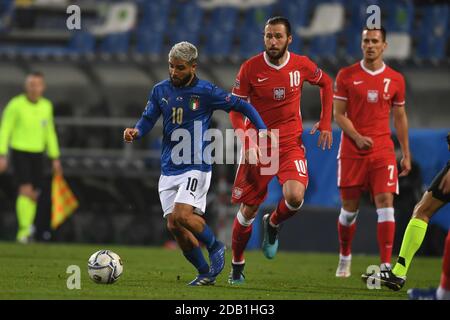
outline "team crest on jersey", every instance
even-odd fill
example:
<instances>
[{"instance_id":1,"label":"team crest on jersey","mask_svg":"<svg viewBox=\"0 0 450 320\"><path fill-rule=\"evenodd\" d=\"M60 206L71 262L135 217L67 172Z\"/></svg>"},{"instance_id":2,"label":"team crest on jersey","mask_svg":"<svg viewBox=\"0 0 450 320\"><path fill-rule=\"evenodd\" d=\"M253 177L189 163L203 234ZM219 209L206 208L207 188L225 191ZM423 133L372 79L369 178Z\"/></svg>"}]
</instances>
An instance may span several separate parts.
<instances>
[{"instance_id":1,"label":"team crest on jersey","mask_svg":"<svg viewBox=\"0 0 450 320\"><path fill-rule=\"evenodd\" d=\"M241 80L237 79L235 81L234 87L235 89L239 89L240 87L240 81Z\"/></svg>"},{"instance_id":2,"label":"team crest on jersey","mask_svg":"<svg viewBox=\"0 0 450 320\"><path fill-rule=\"evenodd\" d=\"M243 190L240 188L237 187L233 188L233 197L236 199L240 199L243 193Z\"/></svg>"},{"instance_id":3,"label":"team crest on jersey","mask_svg":"<svg viewBox=\"0 0 450 320\"><path fill-rule=\"evenodd\" d=\"M378 90L368 90L367 95L367 101L370 103L374 103L378 102Z\"/></svg>"},{"instance_id":4,"label":"team crest on jersey","mask_svg":"<svg viewBox=\"0 0 450 320\"><path fill-rule=\"evenodd\" d=\"M196 95L192 95L190 99L189 106L191 110L196 111L200 106L199 101L200 97Z\"/></svg>"},{"instance_id":5,"label":"team crest on jersey","mask_svg":"<svg viewBox=\"0 0 450 320\"><path fill-rule=\"evenodd\" d=\"M285 88L283 87L278 87L280 88L275 88L273 89L274 97L275 100L284 100L285 98Z\"/></svg>"},{"instance_id":6,"label":"team crest on jersey","mask_svg":"<svg viewBox=\"0 0 450 320\"><path fill-rule=\"evenodd\" d=\"M47 119L46 121L45 119L41 121L41 125L42 127L46 127L48 122L47 123Z\"/></svg>"}]
</instances>

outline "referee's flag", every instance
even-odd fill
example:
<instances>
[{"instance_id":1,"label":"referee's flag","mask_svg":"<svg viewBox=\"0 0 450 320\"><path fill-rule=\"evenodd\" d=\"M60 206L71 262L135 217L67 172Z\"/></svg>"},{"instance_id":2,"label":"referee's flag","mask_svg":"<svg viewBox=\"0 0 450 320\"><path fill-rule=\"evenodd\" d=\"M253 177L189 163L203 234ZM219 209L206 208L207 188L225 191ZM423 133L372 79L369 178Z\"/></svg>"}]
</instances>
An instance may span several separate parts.
<instances>
[{"instance_id":1,"label":"referee's flag","mask_svg":"<svg viewBox=\"0 0 450 320\"><path fill-rule=\"evenodd\" d=\"M52 205L51 224L51 228L55 230L76 210L79 205L77 200L67 183L62 175L54 175L52 181Z\"/></svg>"}]
</instances>

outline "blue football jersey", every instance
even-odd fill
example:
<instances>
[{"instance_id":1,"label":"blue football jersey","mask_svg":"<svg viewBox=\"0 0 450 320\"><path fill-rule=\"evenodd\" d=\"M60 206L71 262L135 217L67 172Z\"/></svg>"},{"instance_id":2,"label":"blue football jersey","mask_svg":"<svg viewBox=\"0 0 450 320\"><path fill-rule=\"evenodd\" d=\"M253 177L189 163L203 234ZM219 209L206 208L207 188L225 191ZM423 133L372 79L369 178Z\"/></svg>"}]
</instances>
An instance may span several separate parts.
<instances>
[{"instance_id":1,"label":"blue football jersey","mask_svg":"<svg viewBox=\"0 0 450 320\"><path fill-rule=\"evenodd\" d=\"M178 175L191 170L196 170L208 172L212 169L209 159L203 159L203 151L210 142L203 139L203 133L209 128L212 114L215 110L221 109L227 112L233 110L241 112L247 116L255 124L258 129L267 129L256 110L248 103L230 94L209 82L195 77L189 86L181 87L174 87L169 79L156 84L151 91L148 102L141 118L135 126L139 131L139 138L150 131L160 116L163 115L163 136L161 160L161 170L163 175ZM180 154L179 142L190 144L189 151L190 155ZM178 160L174 164L173 152ZM179 162L180 157L188 161ZM191 141L185 141L187 136ZM183 149L181 153L187 150Z\"/></svg>"}]
</instances>

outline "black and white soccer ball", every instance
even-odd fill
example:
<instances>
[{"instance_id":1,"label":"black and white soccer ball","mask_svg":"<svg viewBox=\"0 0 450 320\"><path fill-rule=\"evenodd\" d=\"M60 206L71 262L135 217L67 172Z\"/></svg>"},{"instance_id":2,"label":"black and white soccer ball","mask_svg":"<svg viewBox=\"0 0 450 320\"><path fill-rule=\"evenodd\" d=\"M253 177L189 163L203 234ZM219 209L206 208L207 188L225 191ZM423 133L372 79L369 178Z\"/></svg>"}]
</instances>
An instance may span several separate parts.
<instances>
[{"instance_id":1,"label":"black and white soccer ball","mask_svg":"<svg viewBox=\"0 0 450 320\"><path fill-rule=\"evenodd\" d=\"M89 276L94 282L104 284L111 284L117 281L121 275L123 271L123 264L121 258L115 253L109 250L100 250L91 255L88 261L88 272Z\"/></svg>"}]
</instances>

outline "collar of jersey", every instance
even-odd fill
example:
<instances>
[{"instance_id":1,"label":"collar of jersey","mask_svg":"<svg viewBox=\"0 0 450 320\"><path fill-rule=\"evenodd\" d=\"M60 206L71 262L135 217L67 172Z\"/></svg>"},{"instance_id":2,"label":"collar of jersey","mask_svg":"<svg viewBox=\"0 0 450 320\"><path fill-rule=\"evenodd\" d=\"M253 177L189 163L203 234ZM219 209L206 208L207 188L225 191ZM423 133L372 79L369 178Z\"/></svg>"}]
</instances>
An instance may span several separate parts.
<instances>
[{"instance_id":1,"label":"collar of jersey","mask_svg":"<svg viewBox=\"0 0 450 320\"><path fill-rule=\"evenodd\" d=\"M288 55L286 61L282 64L278 66L271 63L268 58L267 55L267 54L264 50L263 54L264 60L266 63L266 64L275 69L278 70L282 69L283 67L287 65L290 59L290 53L288 50L287 53Z\"/></svg>"},{"instance_id":2,"label":"collar of jersey","mask_svg":"<svg viewBox=\"0 0 450 320\"><path fill-rule=\"evenodd\" d=\"M366 72L371 75L374 76L380 74L385 70L386 66L384 62L383 61L383 66L379 69L374 71L367 69L364 65L363 60L361 60L360 63L361 68Z\"/></svg>"}]
</instances>

